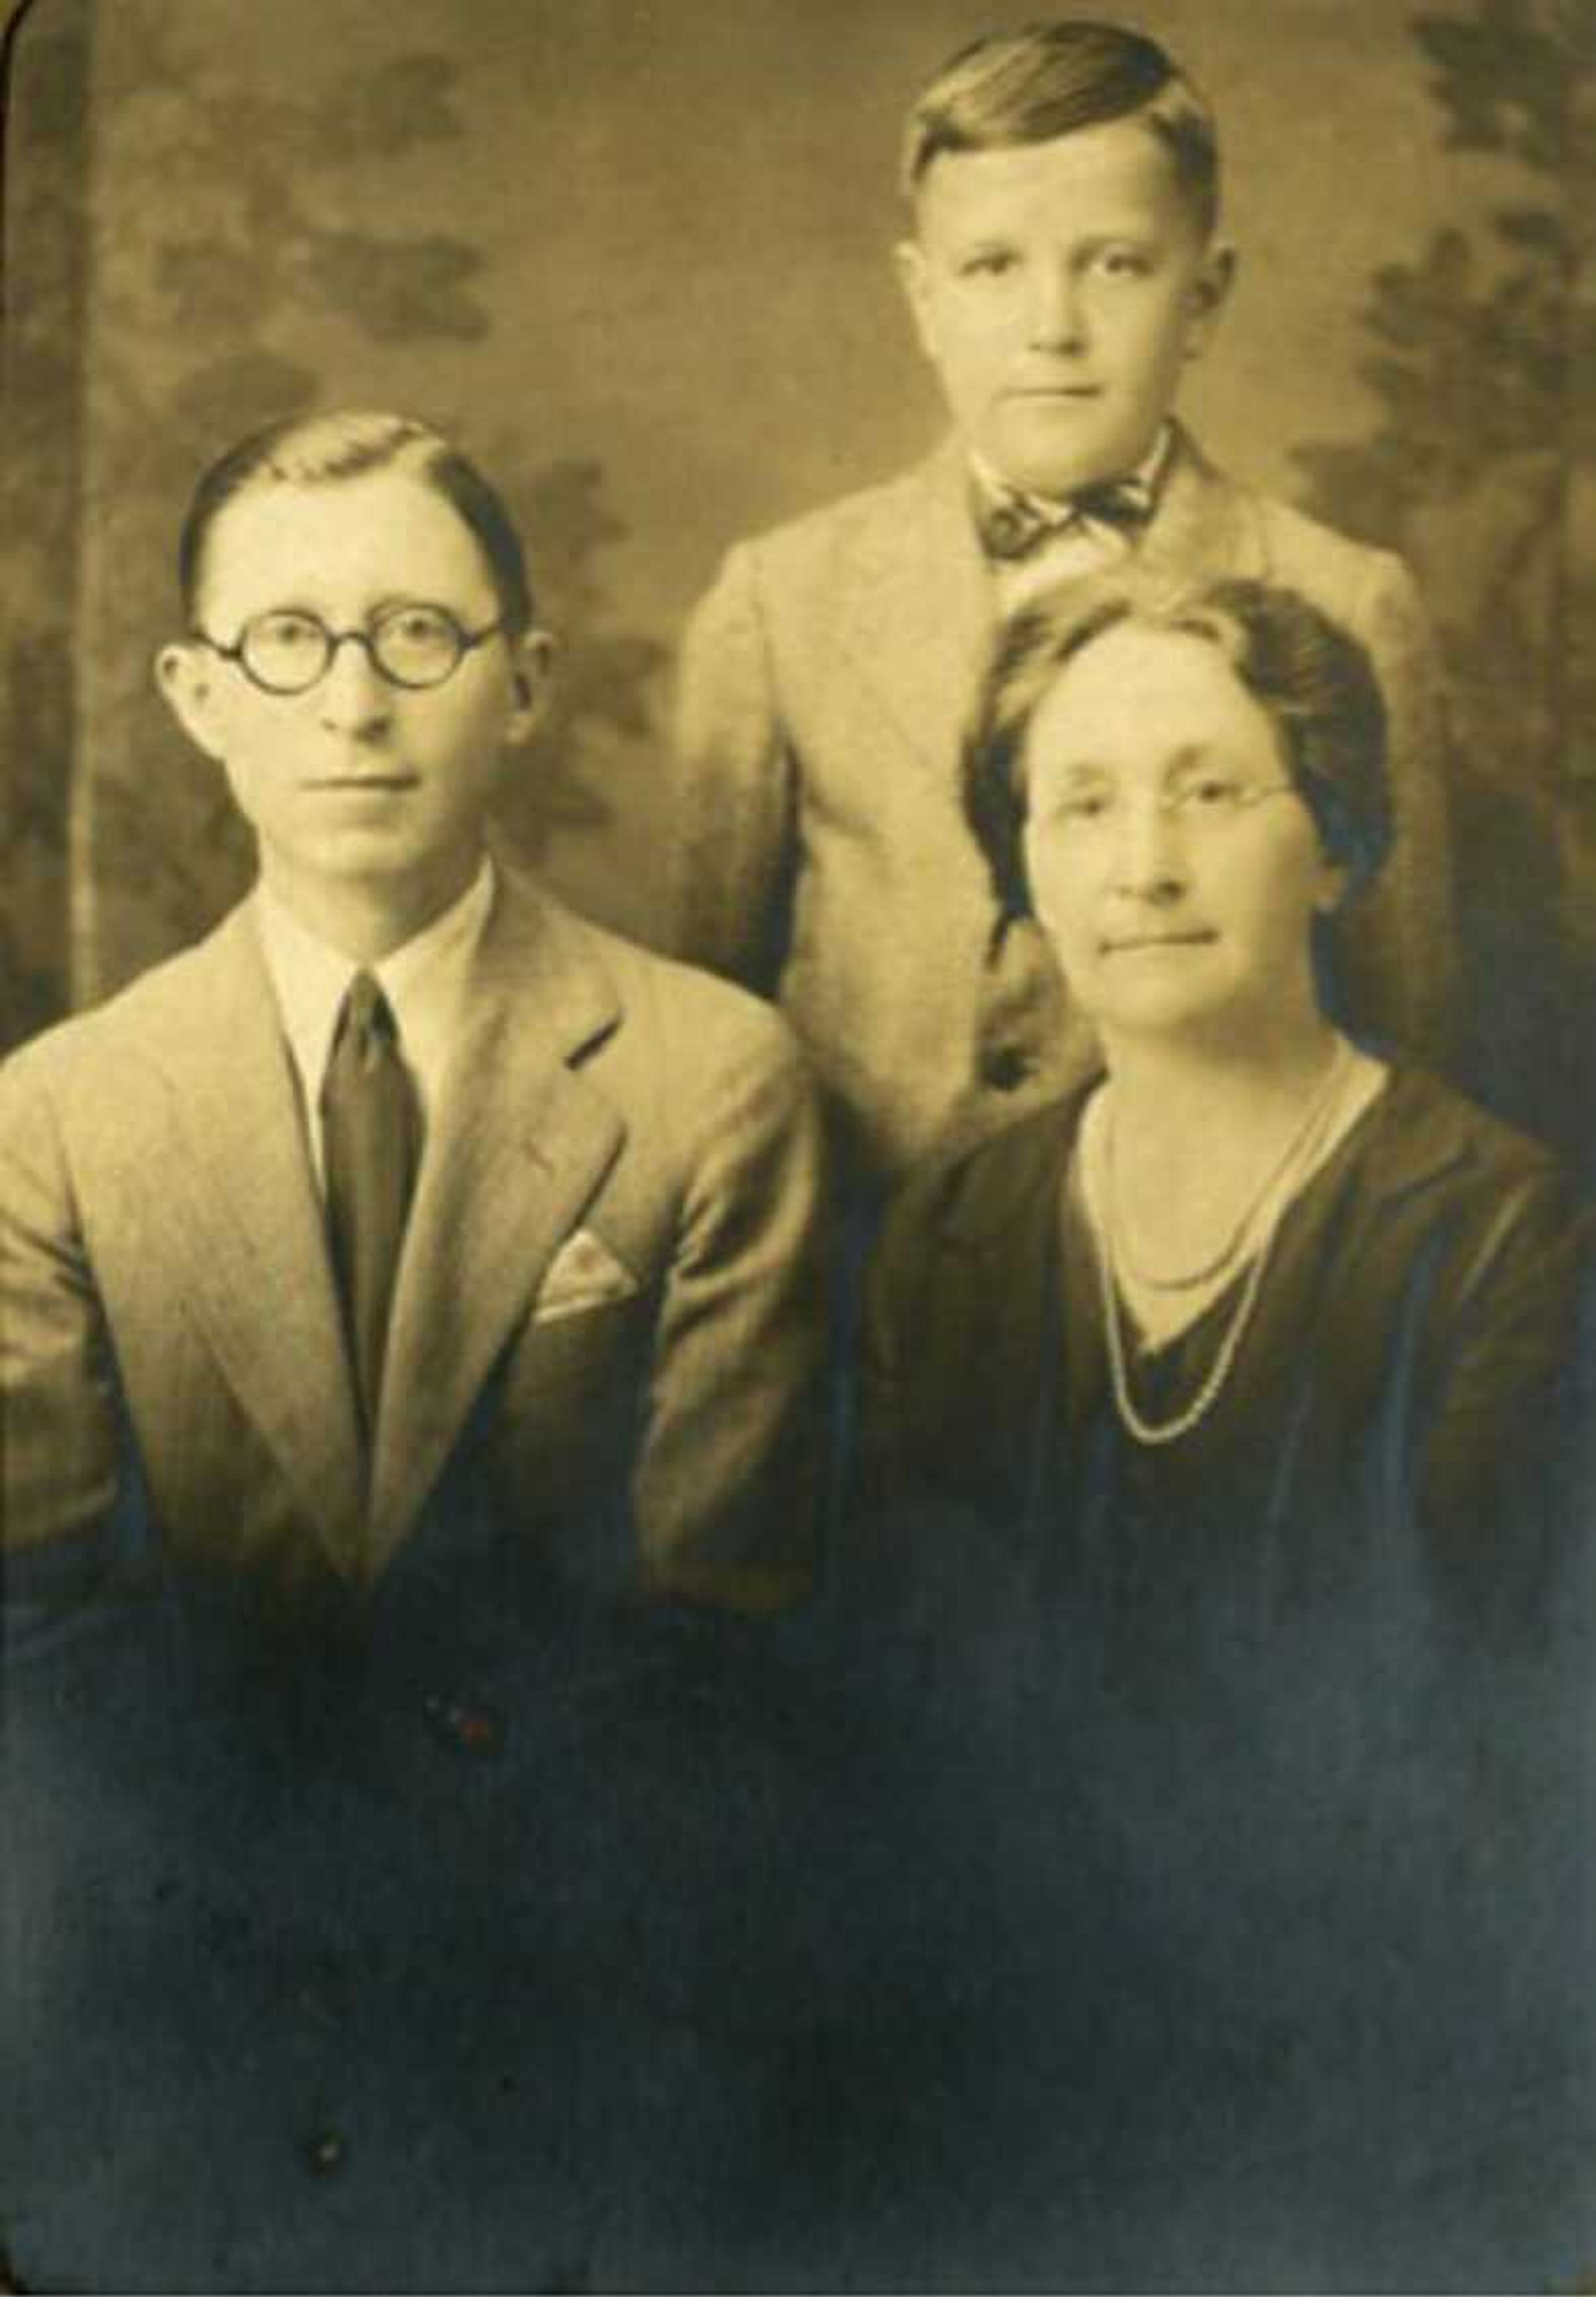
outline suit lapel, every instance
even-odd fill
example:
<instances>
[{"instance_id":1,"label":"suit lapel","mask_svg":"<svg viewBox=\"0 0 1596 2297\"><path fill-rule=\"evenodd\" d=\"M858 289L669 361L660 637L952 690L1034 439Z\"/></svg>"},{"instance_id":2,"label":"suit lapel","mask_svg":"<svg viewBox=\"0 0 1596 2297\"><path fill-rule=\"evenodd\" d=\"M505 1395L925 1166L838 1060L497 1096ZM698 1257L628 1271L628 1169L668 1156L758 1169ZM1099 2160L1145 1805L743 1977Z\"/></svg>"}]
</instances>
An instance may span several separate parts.
<instances>
[{"instance_id":1,"label":"suit lapel","mask_svg":"<svg viewBox=\"0 0 1596 2297\"><path fill-rule=\"evenodd\" d=\"M501 874L468 994L473 1018L451 1067L451 1083L426 1147L397 1285L373 1464L370 1554L374 1571L389 1559L419 1514L508 1336L526 1313L551 1260L618 1152L625 1128L611 1105L571 1066L576 1054L613 1026L620 1015L613 986L577 931L555 910Z\"/></svg>"},{"instance_id":2,"label":"suit lapel","mask_svg":"<svg viewBox=\"0 0 1596 2297\"><path fill-rule=\"evenodd\" d=\"M156 1058L171 1085L171 1156L152 1173L151 1202L163 1231L166 1258L192 1303L232 1389L270 1446L287 1480L341 1568L350 1567L365 1499L355 1402L295 1083L251 910L235 910L192 968L185 1003L164 1019Z\"/></svg>"},{"instance_id":3,"label":"suit lapel","mask_svg":"<svg viewBox=\"0 0 1596 2297\"><path fill-rule=\"evenodd\" d=\"M950 774L995 616L994 590L968 506L969 476L963 448L953 439L898 490L858 552L847 640L851 661L923 764L940 775Z\"/></svg>"},{"instance_id":4,"label":"suit lapel","mask_svg":"<svg viewBox=\"0 0 1596 2297\"><path fill-rule=\"evenodd\" d=\"M851 664L895 724L908 746L930 772L950 774L997 618L996 593L969 509L969 475L965 450L956 435L892 493L857 551L845 641ZM1184 428L1176 424L1171 466L1136 556L1150 568L1181 575L1263 576L1268 557L1251 497L1211 465Z\"/></svg>"},{"instance_id":5,"label":"suit lapel","mask_svg":"<svg viewBox=\"0 0 1596 2297\"><path fill-rule=\"evenodd\" d=\"M1181 576L1262 577L1267 571L1265 547L1252 498L1211 465L1182 426L1176 424L1171 463L1154 513L1135 555L1148 569Z\"/></svg>"}]
</instances>

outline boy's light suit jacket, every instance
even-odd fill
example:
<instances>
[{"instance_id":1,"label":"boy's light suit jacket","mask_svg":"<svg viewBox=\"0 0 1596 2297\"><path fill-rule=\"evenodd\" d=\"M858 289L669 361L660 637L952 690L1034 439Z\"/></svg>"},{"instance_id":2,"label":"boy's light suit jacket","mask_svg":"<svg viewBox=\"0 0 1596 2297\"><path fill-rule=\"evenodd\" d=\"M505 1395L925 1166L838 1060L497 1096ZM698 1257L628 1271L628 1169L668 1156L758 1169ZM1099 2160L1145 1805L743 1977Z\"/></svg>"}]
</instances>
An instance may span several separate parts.
<instances>
[{"instance_id":1,"label":"boy's light suit jacket","mask_svg":"<svg viewBox=\"0 0 1596 2297\"><path fill-rule=\"evenodd\" d=\"M734 548L689 625L682 658L678 723L679 865L670 943L679 954L780 998L868 1165L891 1174L950 1133L979 1133L1079 1079L1090 1047L1036 930L1011 932L995 967L987 956L997 913L984 864L960 812L958 758L998 613L997 589L971 519L968 458L955 437L919 467ZM1444 1050L1451 964L1451 863L1434 646L1412 581L1397 557L1355 543L1223 475L1179 429L1170 469L1135 555L1143 564L1191 576L1253 576L1299 590L1366 644L1379 676L1390 719L1390 775L1398 827L1394 850L1347 936L1353 1026L1431 1060Z\"/></svg>"}]
</instances>

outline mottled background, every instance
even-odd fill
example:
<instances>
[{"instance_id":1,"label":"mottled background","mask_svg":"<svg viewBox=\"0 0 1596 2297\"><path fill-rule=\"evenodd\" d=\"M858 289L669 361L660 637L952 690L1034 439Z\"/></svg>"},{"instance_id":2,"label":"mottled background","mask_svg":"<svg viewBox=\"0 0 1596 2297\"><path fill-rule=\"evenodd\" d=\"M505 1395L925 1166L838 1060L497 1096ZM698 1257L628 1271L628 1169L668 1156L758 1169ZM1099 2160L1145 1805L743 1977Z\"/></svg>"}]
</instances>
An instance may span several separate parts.
<instances>
[{"instance_id":1,"label":"mottled background","mask_svg":"<svg viewBox=\"0 0 1596 2297\"><path fill-rule=\"evenodd\" d=\"M197 470L251 424L300 406L393 403L459 429L515 500L564 655L561 711L504 826L575 900L646 935L657 929L670 660L684 613L728 539L917 455L940 424L891 276L893 151L906 97L959 41L1033 10L1029 0L32 0L8 56L0 624L7 671L0 795L0 1049L203 931L246 881L248 855L213 769L188 750L150 686L149 658L176 626L171 542ZM29 2132L29 2247L163 2256L183 2286L444 2285L475 2259L478 2286L648 2286L658 2258L733 2287L738 2258L811 2254L799 2200L848 2080L824 2059L761 2087L728 2038L723 1934L785 1935L782 1771L730 1803L740 1880L699 1893L720 1811L709 1744L601 1705L513 1740L512 1774L539 1824L512 1857L469 1778L424 1774L396 1849L364 1754L341 1766L335 1706L287 1793L256 1777L253 1738L193 1717L157 1672L107 1678L94 1651L7 1774L39 1815L13 1840L39 1854L10 1898L24 2095L58 2100ZM1468 991L1461 1074L1491 1100L1596 1163L1596 0L1139 0L1125 14L1170 43L1220 103L1242 271L1236 302L1186 409L1222 461L1414 561L1443 630L1460 728L1455 776ZM1240 2229L1261 2285L1332 2285L1368 2193L1327 2170L1318 2224L1268 2217L1268 2162L1237 2161L1217 2119L1125 2203L1190 2278ZM1462 2079L1391 2184L1413 2202L1411 2287L1477 2284L1435 2164L1478 2188L1525 2253L1561 2258L1574 2239L1573 2168L1523 2176L1474 2137L1486 2092ZM828 1889L849 1910L880 1890L901 1839L988 1840L958 1684L930 1817L896 1786L904 1750L868 1733L820 1764L905 1830L832 1829L858 1863ZM925 1891L931 1948L882 1914L884 2026L960 1924L990 1857L973 1851ZM333 2068L358 2135L342 2179L300 2185L303 2117ZM930 2050L884 2091L876 2155L914 2162L937 2062ZM185 1800L231 1815L193 1891L169 1899L169 1827L192 1824ZM671 1906L714 1917L688 2019L675 1964ZM502 2035L533 2034L539 2085L506 2103ZM881 2236L899 2267L923 2236L917 2207ZM1497 1744L1539 1754L1492 1685ZM1065 2222L1072 2194L1049 2191L1036 2226ZM544 1695L542 1659L516 1672L528 1698Z\"/></svg>"},{"instance_id":2,"label":"mottled background","mask_svg":"<svg viewBox=\"0 0 1596 2297\"><path fill-rule=\"evenodd\" d=\"M524 514L548 617L565 639L563 706L505 826L575 900L646 936L656 928L670 660L683 613L730 538L904 462L935 436L939 409L898 301L887 253L900 226L892 162L904 100L953 45L1014 14L966 0L35 0L13 43L8 95L5 498L0 534L9 687L0 1043L106 992L210 923L241 886L248 861L212 770L188 752L150 688L148 658L174 622L170 540L196 470L250 424L300 405L394 403L460 430ZM1242 278L1224 333L1191 386L1186 411L1219 458L1345 527L1409 552L1444 630L1462 728L1457 778L1470 993L1465 1076L1501 1107L1589 1152L1596 842L1592 232L1596 206L1596 12L1586 0L1441 0L1414 15L1388 0L1152 0L1124 13L1171 45L1220 104Z\"/></svg>"}]
</instances>

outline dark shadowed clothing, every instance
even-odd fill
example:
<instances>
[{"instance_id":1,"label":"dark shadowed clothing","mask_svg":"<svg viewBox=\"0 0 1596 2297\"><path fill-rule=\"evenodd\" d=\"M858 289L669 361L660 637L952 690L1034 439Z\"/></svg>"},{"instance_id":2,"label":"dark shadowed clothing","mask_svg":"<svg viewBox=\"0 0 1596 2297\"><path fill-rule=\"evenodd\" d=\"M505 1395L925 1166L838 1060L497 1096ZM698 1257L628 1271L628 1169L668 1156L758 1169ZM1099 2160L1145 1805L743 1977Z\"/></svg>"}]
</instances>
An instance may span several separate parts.
<instances>
[{"instance_id":1,"label":"dark shadowed clothing","mask_svg":"<svg viewBox=\"0 0 1596 2297\"><path fill-rule=\"evenodd\" d=\"M956 2060L937 2141L969 2196L945 2242L1005 2260L1008 2278L1139 2286L1485 2286L1575 2269L1596 2055L1584 1972L1592 1921L1589 1486L1575 1459L1591 1360L1584 1226L1547 1155L1421 1073L1397 1071L1284 1216L1229 1379L1199 1424L1174 1443L1147 1447L1123 1429L1112 1393L1095 1252L1065 1184L1085 1095L1055 1105L912 1181L889 1221L873 1279L871 1450L881 1509L859 1526L851 1565L899 1684L895 1712L960 1745L965 1784L948 1865L987 1872L981 2033ZM1229 1293L1174 1341L1129 1368L1143 1417L1162 1422L1197 1393L1237 1303Z\"/></svg>"},{"instance_id":2,"label":"dark shadowed clothing","mask_svg":"<svg viewBox=\"0 0 1596 2297\"><path fill-rule=\"evenodd\" d=\"M8 1647L4 1678L0 2147L4 2241L27 2286L128 2289L475 2289L753 2284L765 2247L789 2244L772 2182L791 2154L788 2060L766 2028L813 1988L780 1982L791 1902L773 1622L737 1618L802 1594L811 1567L812 1404L824 1321L819 1140L802 1063L778 1019L753 1000L615 941L505 872L465 976L451 1087L433 1106L400 1259L374 1429L363 1443L295 1069L251 906L110 1004L43 1037L0 1071L0 1379Z\"/></svg>"},{"instance_id":3,"label":"dark shadowed clothing","mask_svg":"<svg viewBox=\"0 0 1596 2297\"><path fill-rule=\"evenodd\" d=\"M1584 1226L1571 1208L1551 1157L1422 1073L1397 1072L1280 1221L1252 1319L1217 1401L1189 1435L1160 1447L1139 1445L1120 1425L1111 1391L1099 1281L1090 1239L1065 1186L1084 1094L1021 1121L972 1154L911 1185L888 1227L875 1281L873 1417L896 1492L924 1489L969 1502L1036 1573L1039 1589L1081 1590L1148 1626L1147 1607L1198 1589L1211 1604L1227 1589L1258 1621L1345 1582L1355 1562L1424 1571L1438 1605L1504 1614L1539 1583L1568 1387ZM1232 1288L1165 1347L1132 1354L1131 1377L1144 1416L1162 1423L1197 1392L1237 1307Z\"/></svg>"}]
</instances>

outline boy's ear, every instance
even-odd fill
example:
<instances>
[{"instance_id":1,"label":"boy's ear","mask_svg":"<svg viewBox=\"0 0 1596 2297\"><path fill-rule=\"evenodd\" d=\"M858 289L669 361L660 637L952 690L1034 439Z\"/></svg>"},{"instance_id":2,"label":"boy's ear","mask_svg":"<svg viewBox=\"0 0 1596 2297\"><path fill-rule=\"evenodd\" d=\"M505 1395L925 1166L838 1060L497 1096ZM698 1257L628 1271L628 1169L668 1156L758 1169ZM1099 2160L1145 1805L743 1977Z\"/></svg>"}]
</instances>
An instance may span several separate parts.
<instances>
[{"instance_id":1,"label":"boy's ear","mask_svg":"<svg viewBox=\"0 0 1596 2297\"><path fill-rule=\"evenodd\" d=\"M216 712L215 665L197 646L173 642L160 648L154 661L154 681L185 734L204 753L219 762L224 759L224 745Z\"/></svg>"},{"instance_id":2,"label":"boy's ear","mask_svg":"<svg viewBox=\"0 0 1596 2297\"><path fill-rule=\"evenodd\" d=\"M557 643L550 632L533 627L514 644L512 663L514 699L504 737L508 746L521 746L528 741L546 716L551 695L553 664Z\"/></svg>"},{"instance_id":3,"label":"boy's ear","mask_svg":"<svg viewBox=\"0 0 1596 2297\"><path fill-rule=\"evenodd\" d=\"M1238 263L1234 245L1223 241L1214 241L1209 247L1188 292L1189 314L1185 350L1187 358L1195 358L1203 353L1230 295Z\"/></svg>"}]
</instances>

